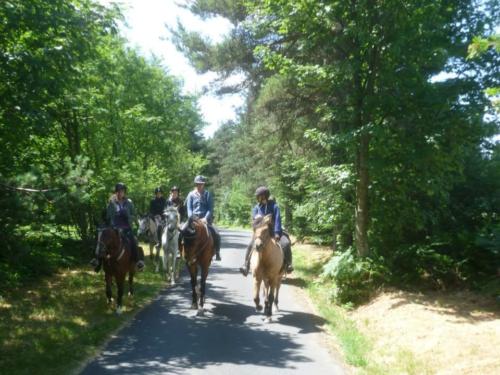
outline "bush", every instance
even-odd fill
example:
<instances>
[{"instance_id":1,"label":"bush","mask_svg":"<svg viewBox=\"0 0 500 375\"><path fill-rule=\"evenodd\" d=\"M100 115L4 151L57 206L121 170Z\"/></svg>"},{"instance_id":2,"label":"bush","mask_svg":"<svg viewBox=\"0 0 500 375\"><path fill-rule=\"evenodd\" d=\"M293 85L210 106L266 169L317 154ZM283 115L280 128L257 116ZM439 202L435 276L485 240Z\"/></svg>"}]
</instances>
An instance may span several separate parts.
<instances>
[{"instance_id":1,"label":"bush","mask_svg":"<svg viewBox=\"0 0 500 375\"><path fill-rule=\"evenodd\" d=\"M383 266L381 261L370 258L361 258L356 255L353 248L349 248L348 250L332 257L328 263L324 266L322 276L324 278L331 278L335 283L335 287L331 294L335 302L346 303L350 302L355 303L359 303L369 298L372 293L389 277L389 270Z\"/></svg>"}]
</instances>

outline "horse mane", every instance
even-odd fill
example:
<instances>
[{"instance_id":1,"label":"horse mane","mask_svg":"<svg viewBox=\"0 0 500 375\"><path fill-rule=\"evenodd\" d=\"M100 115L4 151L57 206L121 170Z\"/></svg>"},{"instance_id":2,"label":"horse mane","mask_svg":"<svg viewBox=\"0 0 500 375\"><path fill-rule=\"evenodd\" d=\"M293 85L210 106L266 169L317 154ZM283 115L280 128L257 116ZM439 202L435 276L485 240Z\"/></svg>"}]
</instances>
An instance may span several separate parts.
<instances>
[{"instance_id":1,"label":"horse mane","mask_svg":"<svg viewBox=\"0 0 500 375\"><path fill-rule=\"evenodd\" d=\"M254 219L252 224L254 230L265 225L264 221L266 218L267 217L271 215L267 215L265 216L258 216ZM271 229L272 223L272 222L267 223L267 224Z\"/></svg>"}]
</instances>

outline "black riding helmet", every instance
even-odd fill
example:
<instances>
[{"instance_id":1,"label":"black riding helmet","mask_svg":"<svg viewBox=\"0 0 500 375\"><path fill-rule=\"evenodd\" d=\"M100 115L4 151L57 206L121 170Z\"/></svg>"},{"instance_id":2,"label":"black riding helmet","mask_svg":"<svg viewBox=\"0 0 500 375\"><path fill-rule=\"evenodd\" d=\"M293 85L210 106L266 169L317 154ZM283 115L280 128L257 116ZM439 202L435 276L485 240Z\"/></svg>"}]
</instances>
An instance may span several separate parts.
<instances>
[{"instance_id":1,"label":"black riding helmet","mask_svg":"<svg viewBox=\"0 0 500 375\"><path fill-rule=\"evenodd\" d=\"M157 193L161 193L163 192L161 187L159 186L155 188L154 191L155 195Z\"/></svg>"},{"instance_id":2,"label":"black riding helmet","mask_svg":"<svg viewBox=\"0 0 500 375\"><path fill-rule=\"evenodd\" d=\"M115 185L115 193L119 191L125 191L126 193L127 189L127 188L125 184L121 182L120 182Z\"/></svg>"},{"instance_id":3,"label":"black riding helmet","mask_svg":"<svg viewBox=\"0 0 500 375\"><path fill-rule=\"evenodd\" d=\"M261 186L257 188L255 192L255 196L257 197L261 195L264 195L266 199L269 199L270 193L269 189L265 186Z\"/></svg>"}]
</instances>

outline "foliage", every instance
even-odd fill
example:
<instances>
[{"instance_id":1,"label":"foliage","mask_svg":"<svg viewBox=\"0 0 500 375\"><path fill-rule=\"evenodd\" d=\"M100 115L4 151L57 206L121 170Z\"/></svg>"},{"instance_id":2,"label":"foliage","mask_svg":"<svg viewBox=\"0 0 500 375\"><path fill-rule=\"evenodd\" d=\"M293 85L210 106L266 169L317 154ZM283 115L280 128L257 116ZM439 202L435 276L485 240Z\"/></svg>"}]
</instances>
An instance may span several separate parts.
<instances>
[{"instance_id":1,"label":"foliage","mask_svg":"<svg viewBox=\"0 0 500 375\"><path fill-rule=\"evenodd\" d=\"M118 36L116 23L121 20L120 9L114 6L104 7L91 0L20 1L8 0L0 3L0 138L2 142L0 153L0 205L3 214L0 220L1 239L8 249L0 254L0 263L14 273L18 266L24 274L28 263L21 253L49 259L52 252L31 242L27 234L46 230L41 224L56 225L58 232L68 227L75 228L88 256L94 236L94 226L99 221L115 183L122 180L129 186L129 195L140 213L146 211L154 186L175 184L184 188L191 185L191 179L206 163L200 151L199 131L203 125L195 98L181 94L181 81L167 73L160 61L146 59L125 45L125 41ZM63 243L55 238L50 244L59 249ZM18 187L45 191L30 192Z\"/></svg>"},{"instance_id":2,"label":"foliage","mask_svg":"<svg viewBox=\"0 0 500 375\"><path fill-rule=\"evenodd\" d=\"M383 281L390 280L390 273L389 269L385 268L381 262L368 257L362 258L357 257L354 250L352 248L335 255L323 266L322 278L329 278L334 280L334 286L332 290L332 298L336 301L342 303L352 302L353 303L359 303L368 299L371 294L380 286Z\"/></svg>"},{"instance_id":3,"label":"foliage","mask_svg":"<svg viewBox=\"0 0 500 375\"><path fill-rule=\"evenodd\" d=\"M379 266L386 270L384 278L387 282L421 283L438 287L487 280L495 274L498 215L497 151L491 139L498 133L498 117L490 100L498 81L500 66L494 31L500 12L498 2L469 0L412 2L397 0L342 2L335 1L271 0L244 3L245 9L234 18L213 2L198 0L189 7L197 15L230 17L235 29L222 43L214 44L180 28L176 42L193 64L218 73L222 80L240 69L247 81L241 88L247 95L247 105L237 123L227 125L208 144L216 151L208 155L212 174L217 176L216 191L230 191L234 179L245 185L249 195L258 184L269 184L283 209L286 224L299 237L330 244L336 251L346 252L344 263L361 280ZM227 1L227 9L240 9L241 0ZM238 46L238 54L224 54L228 45ZM364 260L352 255L352 249L368 259ZM213 57L225 55L223 64ZM441 73L448 73L449 78L441 79Z\"/></svg>"}]
</instances>

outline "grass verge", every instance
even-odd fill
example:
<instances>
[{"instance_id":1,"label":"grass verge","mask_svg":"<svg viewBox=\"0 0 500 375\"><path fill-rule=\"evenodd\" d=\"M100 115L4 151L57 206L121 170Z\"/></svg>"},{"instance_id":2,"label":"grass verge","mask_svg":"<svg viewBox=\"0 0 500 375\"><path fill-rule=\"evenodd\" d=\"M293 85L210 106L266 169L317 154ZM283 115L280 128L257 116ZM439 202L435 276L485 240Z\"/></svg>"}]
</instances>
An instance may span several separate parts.
<instances>
[{"instance_id":1,"label":"grass verge","mask_svg":"<svg viewBox=\"0 0 500 375\"><path fill-rule=\"evenodd\" d=\"M372 339L363 333L353 320L349 318L349 307L339 306L332 301L332 292L335 287L333 280L326 280L319 277L322 272L322 267L331 255L331 251L326 251L316 246L296 244L294 248L294 276L298 285L302 285L309 295L318 312L327 322L328 331L333 335L347 363L355 368L355 373L374 374L416 374L429 373L425 365L416 359L412 352L403 349L398 351L397 357L389 362L385 362L384 353L380 353L375 350Z\"/></svg>"},{"instance_id":2,"label":"grass verge","mask_svg":"<svg viewBox=\"0 0 500 375\"><path fill-rule=\"evenodd\" d=\"M0 372L6 374L64 374L73 372L83 360L94 353L98 347L104 343L111 333L132 317L139 309L153 299L160 289L166 285L159 274L154 273L152 264L147 263L147 269L135 278L135 296L131 298L124 295L124 313L118 317L106 303L103 272L97 274L85 267L79 267L59 271L55 276L39 280L35 285L18 289L0 297ZM115 286L112 293L116 296Z\"/></svg>"}]
</instances>

